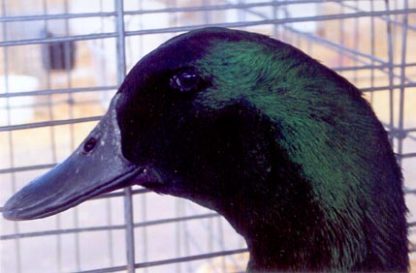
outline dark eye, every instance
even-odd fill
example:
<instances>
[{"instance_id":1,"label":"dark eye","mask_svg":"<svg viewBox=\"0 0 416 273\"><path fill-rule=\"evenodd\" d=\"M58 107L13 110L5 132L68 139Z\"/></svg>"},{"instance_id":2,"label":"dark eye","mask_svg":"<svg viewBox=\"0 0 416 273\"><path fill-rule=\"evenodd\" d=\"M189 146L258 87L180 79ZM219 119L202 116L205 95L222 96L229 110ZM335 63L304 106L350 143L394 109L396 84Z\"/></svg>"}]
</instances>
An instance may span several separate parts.
<instances>
[{"instance_id":1,"label":"dark eye","mask_svg":"<svg viewBox=\"0 0 416 273\"><path fill-rule=\"evenodd\" d=\"M189 69L191 70L185 70L178 73L174 75L170 78L170 86L175 89L181 92L186 92L195 91L199 88L201 83L201 79L197 73L196 72L196 71Z\"/></svg>"},{"instance_id":2,"label":"dark eye","mask_svg":"<svg viewBox=\"0 0 416 273\"><path fill-rule=\"evenodd\" d=\"M96 145L97 143L97 139L93 137L90 137L85 143L83 149L85 153L87 153L91 151Z\"/></svg>"}]
</instances>

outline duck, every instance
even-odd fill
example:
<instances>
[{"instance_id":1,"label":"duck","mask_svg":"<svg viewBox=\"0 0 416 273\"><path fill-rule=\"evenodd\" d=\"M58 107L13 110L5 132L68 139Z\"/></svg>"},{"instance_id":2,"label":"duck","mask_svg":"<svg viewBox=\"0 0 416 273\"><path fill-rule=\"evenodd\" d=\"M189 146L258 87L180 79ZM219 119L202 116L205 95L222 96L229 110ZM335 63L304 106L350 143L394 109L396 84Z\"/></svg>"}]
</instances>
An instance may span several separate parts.
<instances>
[{"instance_id":1,"label":"duck","mask_svg":"<svg viewBox=\"0 0 416 273\"><path fill-rule=\"evenodd\" d=\"M385 129L360 91L343 77L293 46L261 34L218 27L210 27L191 31L172 38L141 59L130 71L114 96L107 112L83 142L67 159L14 194L4 205L3 216L11 220L27 220L45 217L61 212L97 195L133 185L139 185L157 193L184 198L220 213L246 241L250 257L246 272L407 272L409 263L406 216L401 170L397 163Z\"/></svg>"}]
</instances>

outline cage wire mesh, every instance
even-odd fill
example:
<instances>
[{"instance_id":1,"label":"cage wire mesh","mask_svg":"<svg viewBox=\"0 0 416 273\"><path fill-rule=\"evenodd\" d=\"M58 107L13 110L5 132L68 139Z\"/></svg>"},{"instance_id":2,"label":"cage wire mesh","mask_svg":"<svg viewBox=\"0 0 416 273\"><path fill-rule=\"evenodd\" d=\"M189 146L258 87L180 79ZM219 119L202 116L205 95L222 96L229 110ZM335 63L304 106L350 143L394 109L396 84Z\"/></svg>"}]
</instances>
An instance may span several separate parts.
<instances>
[{"instance_id":1,"label":"cage wire mesh","mask_svg":"<svg viewBox=\"0 0 416 273\"><path fill-rule=\"evenodd\" d=\"M64 159L84 138L104 112L112 96L128 71L140 58L166 40L178 34L204 26L222 26L263 33L296 46L342 75L362 90L388 131L404 175L407 204L409 208L410 246L412 259L416 205L416 66L416 0L344 1L285 0L265 1L243 0L92 0L34 0L29 2L21 0L2 0L0 7L1 16L0 43L0 204L26 183ZM28 222L11 222L0 219L0 272L239 272L244 271L247 259L245 243L219 215L185 200L166 196L160 197L144 189L135 187L101 196L55 216Z\"/></svg>"}]
</instances>

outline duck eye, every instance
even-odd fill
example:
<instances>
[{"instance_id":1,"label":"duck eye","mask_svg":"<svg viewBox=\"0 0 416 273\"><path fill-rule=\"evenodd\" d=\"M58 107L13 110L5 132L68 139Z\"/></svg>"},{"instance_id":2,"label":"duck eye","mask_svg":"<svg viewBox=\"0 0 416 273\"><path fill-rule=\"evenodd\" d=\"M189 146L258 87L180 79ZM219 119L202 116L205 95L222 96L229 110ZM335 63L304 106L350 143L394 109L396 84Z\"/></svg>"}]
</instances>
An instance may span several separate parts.
<instances>
[{"instance_id":1,"label":"duck eye","mask_svg":"<svg viewBox=\"0 0 416 273\"><path fill-rule=\"evenodd\" d=\"M191 70L185 70L187 71L182 71L172 76L170 80L170 86L175 89L181 92L185 92L194 91L199 87L201 81L200 78L196 72Z\"/></svg>"},{"instance_id":2,"label":"duck eye","mask_svg":"<svg viewBox=\"0 0 416 273\"><path fill-rule=\"evenodd\" d=\"M85 143L83 147L84 152L87 153L91 151L95 147L97 143L97 139L93 137L90 137Z\"/></svg>"}]
</instances>

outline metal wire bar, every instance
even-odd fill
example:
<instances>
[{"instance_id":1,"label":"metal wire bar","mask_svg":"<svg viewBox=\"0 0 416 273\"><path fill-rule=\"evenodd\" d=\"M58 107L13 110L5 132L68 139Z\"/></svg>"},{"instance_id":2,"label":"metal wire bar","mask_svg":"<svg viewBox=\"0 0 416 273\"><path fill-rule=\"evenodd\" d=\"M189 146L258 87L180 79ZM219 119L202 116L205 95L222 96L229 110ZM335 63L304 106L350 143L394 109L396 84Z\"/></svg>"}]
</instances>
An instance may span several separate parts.
<instances>
[{"instance_id":1,"label":"metal wire bar","mask_svg":"<svg viewBox=\"0 0 416 273\"><path fill-rule=\"evenodd\" d=\"M295 1L286 2L268 1L264 2L248 3L242 2L217 5L187 6L189 7L173 7L158 9L143 9L128 11L130 10L124 11L124 15L142 15L149 14L170 13L187 12L220 11L236 9L244 9L264 7L276 7L289 5L321 3L321 0L301 0ZM9 22L29 21L46 20L65 20L81 18L106 17L115 17L117 12L105 12L99 11L101 12L75 13L49 14L43 15L35 15L13 16L5 16L0 18L0 23Z\"/></svg>"},{"instance_id":2,"label":"metal wire bar","mask_svg":"<svg viewBox=\"0 0 416 273\"><path fill-rule=\"evenodd\" d=\"M46 21L53 20L64 20L80 18L107 17L115 16L117 14L114 12L91 12L89 13L69 13L49 14L35 15L13 16L8 16L0 17L0 23L13 22L18 22L23 21L21 22L34 21L38 21L42 20Z\"/></svg>"},{"instance_id":3,"label":"metal wire bar","mask_svg":"<svg viewBox=\"0 0 416 273\"><path fill-rule=\"evenodd\" d=\"M30 129L44 127L63 125L68 125L76 123L79 123L88 122L101 120L102 116L89 116L91 117L78 118L59 120L41 122L37 122L24 124L15 125L3 126L0 127L0 132L14 131L17 130Z\"/></svg>"},{"instance_id":4,"label":"metal wire bar","mask_svg":"<svg viewBox=\"0 0 416 273\"><path fill-rule=\"evenodd\" d=\"M354 34L353 44L353 48L358 49L359 47L360 37L359 32L360 18L356 18L358 19L354 20L354 31L353 36ZM351 73L353 73L352 80L352 82L357 82L357 70L355 70ZM354 59L354 65L357 65L358 61L357 59ZM355 2L356 6L360 5L359 4L359 2ZM374 18L373 16L372 18Z\"/></svg>"},{"instance_id":5,"label":"metal wire bar","mask_svg":"<svg viewBox=\"0 0 416 273\"><path fill-rule=\"evenodd\" d=\"M56 242L56 253L57 263L56 261L57 272L60 272L62 267L61 248L62 244L60 235L57 239ZM51 142L52 160L55 164L57 161L57 155L55 141L55 128L51 126L49 129L50 133ZM48 115L50 120L54 120L55 119L52 107L52 98L50 94L47 95L47 99ZM44 15L48 13L48 8L47 1L43 0L42 3L43 13ZM46 84L49 89L51 85L51 75L48 73L46 73ZM44 25L44 29L48 29L49 27L48 21L45 20L43 21ZM60 225L60 218L56 217L56 225L58 229Z\"/></svg>"},{"instance_id":6,"label":"metal wire bar","mask_svg":"<svg viewBox=\"0 0 416 273\"><path fill-rule=\"evenodd\" d=\"M345 43L344 39L345 29L345 21L344 19L340 19L339 28L338 33L339 31L339 38L338 43L335 43L325 39L320 38L315 35L318 39L319 40L324 40L326 45L327 44L332 45L338 44L336 45L340 45L340 47L335 47L338 52L338 64L343 67L345 58L344 54L346 51L341 49L347 49L347 47L343 46ZM340 9L340 13L343 14L345 13L345 8L341 6ZM354 53L349 55L351 55L355 57ZM369 60L373 61L375 60L371 59Z\"/></svg>"},{"instance_id":7,"label":"metal wire bar","mask_svg":"<svg viewBox=\"0 0 416 273\"><path fill-rule=\"evenodd\" d=\"M117 197L123 196L125 194L122 192L114 192L110 193L94 197L89 200L101 199ZM132 190L132 194L134 195L137 194L143 194L152 192L152 191L142 188L144 189L138 189Z\"/></svg>"},{"instance_id":8,"label":"metal wire bar","mask_svg":"<svg viewBox=\"0 0 416 273\"><path fill-rule=\"evenodd\" d=\"M377 69L381 70L386 68L389 66L386 64L375 65L373 64L370 64L366 65L361 65L349 66L335 67L331 67L331 69L332 69L339 72L349 71L364 70L373 70ZM394 64L393 67L396 68L401 68L405 67L406 68L415 67L416 65L416 63L404 63L406 64L401 63L399 64Z\"/></svg>"},{"instance_id":9,"label":"metal wire bar","mask_svg":"<svg viewBox=\"0 0 416 273\"><path fill-rule=\"evenodd\" d=\"M4 60L4 66L5 84L5 93L9 93L9 80L7 76L9 75L9 65L8 48L3 48ZM22 261L21 248L21 244L20 240L15 240L14 243L15 251L15 255L17 262L16 271L19 273L23 270L21 265ZM15 154L13 148L14 143L13 139L12 132L7 133L7 140L10 148L9 159L12 168L15 164ZM10 104L10 100L6 99L7 120L7 124L10 125L11 123ZM11 173L11 186L12 192L16 191L16 173ZM4 40L7 39L7 24L2 24L2 37ZM19 234L20 230L19 224L15 222L13 225L13 231ZM6 15L6 4L5 0L2 0L1 7L2 5L2 15Z\"/></svg>"},{"instance_id":10,"label":"metal wire bar","mask_svg":"<svg viewBox=\"0 0 416 273\"><path fill-rule=\"evenodd\" d=\"M371 31L370 38L370 53L371 55L375 55L376 36L375 33L375 17L371 17L370 20L370 33ZM375 71L372 69L371 68L370 75L370 83L371 87L374 87L375 85ZM370 94L370 104L373 105L374 99L374 94L372 91ZM371 1L370 6L370 12L373 12L375 7L374 6L374 1ZM376 64L375 63L372 59L371 64L372 65Z\"/></svg>"},{"instance_id":11,"label":"metal wire bar","mask_svg":"<svg viewBox=\"0 0 416 273\"><path fill-rule=\"evenodd\" d=\"M91 199L85 201L88 202L89 200L106 199L111 198L124 196L124 193L115 191L116 192L113 192L97 196L91 198ZM144 188L142 189L138 189L132 190L132 195L149 193L151 192L153 192L149 190ZM4 207L0 207L0 212L2 212L3 208Z\"/></svg>"},{"instance_id":12,"label":"metal wire bar","mask_svg":"<svg viewBox=\"0 0 416 273\"><path fill-rule=\"evenodd\" d=\"M44 107L48 107L48 111L50 111L54 109L49 109L49 106L51 108L54 106L61 106L59 105L71 106L72 104L83 105L96 105L101 103L103 102L99 99L87 99L77 100L74 98L68 98L64 99L54 99L52 104L47 101L48 102L41 102L18 105L14 106L12 110L34 108Z\"/></svg>"},{"instance_id":13,"label":"metal wire bar","mask_svg":"<svg viewBox=\"0 0 416 273\"><path fill-rule=\"evenodd\" d=\"M403 159L416 157L416 153L404 153L402 154L397 154L396 156L399 158Z\"/></svg>"},{"instance_id":14,"label":"metal wire bar","mask_svg":"<svg viewBox=\"0 0 416 273\"><path fill-rule=\"evenodd\" d=\"M381 59L369 54L363 53L353 49L343 46L339 44L312 34L306 33L287 26L283 26L284 28L289 30L299 35L305 36L308 39L316 41L324 45L330 46L331 48L339 50L341 52L340 55L343 56L346 54L355 61L359 61L367 65L368 63L360 60L357 56L365 58L371 61L371 63L377 62L381 64L381 72L385 72L383 68L389 69L394 66L393 63L387 62ZM395 75L392 70L392 78L400 78L400 75ZM406 77L406 81L413 82L410 78ZM389 71L385 73L390 73Z\"/></svg>"},{"instance_id":15,"label":"metal wire bar","mask_svg":"<svg viewBox=\"0 0 416 273\"><path fill-rule=\"evenodd\" d=\"M135 271L134 265L135 261L134 231L133 204L132 195L132 191L131 187L126 187L124 190L124 208L125 212L124 214L126 226L125 229L126 250L127 270L128 273L134 273ZM126 74L126 67L125 63L126 59L125 48L125 39L124 16L123 14L124 10L124 0L115 0L116 20L117 40L116 38L117 56L117 80L119 85L122 83Z\"/></svg>"},{"instance_id":16,"label":"metal wire bar","mask_svg":"<svg viewBox=\"0 0 416 273\"><path fill-rule=\"evenodd\" d=\"M143 226L142 231L142 239L143 251L142 253L143 261L146 262L148 261L148 238L147 227L145 226ZM146 194L142 194L141 197L141 208L142 218L141 220L143 223L148 221L147 218L147 203ZM134 192L131 193L134 194Z\"/></svg>"},{"instance_id":17,"label":"metal wire bar","mask_svg":"<svg viewBox=\"0 0 416 273\"><path fill-rule=\"evenodd\" d=\"M405 67L402 66L400 70L400 77L401 75L400 82L401 87L399 90L399 112L398 129L401 133L404 128L404 112L405 88L402 86L404 85L406 72ZM407 14L403 16L403 22L402 37L401 41L402 45L401 50L402 54L401 55L401 64L406 63L407 50L408 24L408 16ZM399 155L402 155L403 153L403 138L397 138L398 143L397 150ZM398 160L401 167L403 157L399 156ZM408 8L408 4L409 4L407 0L405 0L404 8Z\"/></svg>"},{"instance_id":18,"label":"metal wire bar","mask_svg":"<svg viewBox=\"0 0 416 273\"><path fill-rule=\"evenodd\" d=\"M180 223L175 223L174 231L175 249L175 256L179 258L182 254L182 236ZM175 215L177 217L181 217L183 209L182 202L181 203L182 200L177 199L174 201ZM176 263L178 264L175 264L175 272L182 273L182 268L180 263ZM172 0L174 1L169 1L169 5L173 7L174 8L176 8L177 4L177 0ZM177 26L178 22L178 18L177 16L173 16L172 21L174 22L172 26Z\"/></svg>"},{"instance_id":19,"label":"metal wire bar","mask_svg":"<svg viewBox=\"0 0 416 273\"><path fill-rule=\"evenodd\" d=\"M184 238L182 238L182 228L179 222L175 222L174 232L175 244L175 256L179 258L182 254L182 243ZM175 217L178 218L182 217L183 213L183 204L182 200L176 199L174 203L175 211ZM180 265L179 263L175 265L176 272L177 272L181 273L182 269L181 264Z\"/></svg>"},{"instance_id":20,"label":"metal wire bar","mask_svg":"<svg viewBox=\"0 0 416 273\"><path fill-rule=\"evenodd\" d=\"M377 19L380 19L388 23L390 23L397 26L404 27L403 22L397 21L399 20L394 20L388 17L384 16L379 16L381 17L377 17ZM348 8L354 11L365 11L363 10L358 8L358 6L356 7L343 3L346 1L342 0L331 0L331 1ZM416 31L416 26L408 25L405 27L409 30ZM374 1L370 1L370 3L374 4ZM358 3L358 2L359 1L355 2ZM397 0L396 4L398 2ZM374 12L374 9L373 10Z\"/></svg>"},{"instance_id":21,"label":"metal wire bar","mask_svg":"<svg viewBox=\"0 0 416 273\"><path fill-rule=\"evenodd\" d=\"M19 172L36 170L43 169L48 169L53 167L57 164L53 163L51 164L43 164L26 166L18 167L14 167L10 168L0 169L0 174L15 173Z\"/></svg>"},{"instance_id":22,"label":"metal wire bar","mask_svg":"<svg viewBox=\"0 0 416 273\"><path fill-rule=\"evenodd\" d=\"M163 28L148 29L132 31L125 31L125 36L132 36L152 34L172 33L188 31L194 29L205 27L211 27L216 26L233 28L255 26L261 25L282 24L295 23L311 21L319 21L336 20L354 18L387 15L396 15L416 12L416 9L409 9L407 10L400 9L396 10L367 12L361 12L342 14L321 15L317 16L294 17L282 19L268 19L255 21L243 22L222 23L205 25L197 25ZM61 37L53 37L37 39L25 39L0 42L0 47L5 47L21 45L43 44L48 43L78 41L98 39L113 38L117 37L117 32L107 32L105 33L100 33L80 35L76 35Z\"/></svg>"},{"instance_id":23,"label":"metal wire bar","mask_svg":"<svg viewBox=\"0 0 416 273\"><path fill-rule=\"evenodd\" d=\"M91 198L91 199L85 201L88 202L89 200L106 199L124 196L124 193L115 191L116 192L113 192L97 196ZM142 188L144 189L140 189L132 190L132 195L149 193L152 191ZM4 211L3 210L3 207L0 207L0 212Z\"/></svg>"},{"instance_id":24,"label":"metal wire bar","mask_svg":"<svg viewBox=\"0 0 416 273\"><path fill-rule=\"evenodd\" d=\"M85 34L83 35L75 35L60 37L37 38L29 39L16 40L8 41L4 41L0 42L0 47L20 46L24 45L47 44L58 42L65 42L91 40L98 39L113 38L117 37L117 33L115 32L108 32L106 33Z\"/></svg>"},{"instance_id":25,"label":"metal wire bar","mask_svg":"<svg viewBox=\"0 0 416 273\"><path fill-rule=\"evenodd\" d=\"M394 121L394 99L393 90L392 86L394 85L394 73L392 65L393 65L394 61L393 35L392 30L392 25L389 21L386 24L386 30L387 34L386 37L387 41L386 41L388 52L388 64L389 64L388 68L389 78L388 76L389 86L390 86L388 92L389 90L389 128L393 128L395 126ZM390 11L390 4L389 0L385 0L385 7L387 11ZM392 144L393 144L394 138L393 139L391 135L389 135L389 139L391 143Z\"/></svg>"},{"instance_id":26,"label":"metal wire bar","mask_svg":"<svg viewBox=\"0 0 416 273\"><path fill-rule=\"evenodd\" d=\"M312 21L320 21L335 20L346 19L375 16L400 14L411 13L416 12L416 9L410 9L406 10L400 10L380 11L376 11L372 13L368 12L362 12L342 14L321 15L317 16L293 17L281 19L267 19L255 21L244 22L224 23L205 25L197 25L176 27L166 28L152 29L132 31L127 31L126 34L128 36L149 34L168 33L189 31L196 28L218 26L222 27L237 28L262 25L281 24L296 23Z\"/></svg>"},{"instance_id":27,"label":"metal wire bar","mask_svg":"<svg viewBox=\"0 0 416 273\"><path fill-rule=\"evenodd\" d=\"M73 78L72 76L72 72L70 68L70 50L69 43L64 43L64 55L63 57L65 74L67 82L67 88L72 88L72 82ZM79 234L74 234L74 241L75 247L74 252L75 258L75 265L78 271L81 269L80 244ZM69 118L72 119L74 118L74 104L70 102L74 101L72 93L67 93L68 103L69 108L68 109ZM69 124L70 138L69 140L70 144L70 148L72 151L75 147L75 139L74 124ZM58 255L59 262L58 265L61 272L61 265L62 245L61 240L61 235L57 236L59 250ZM72 215L73 221L75 228L78 228L79 224L78 213L78 209L76 206ZM64 19L64 35L67 36L69 35L69 21ZM59 213L56 217L57 226L60 230L62 216ZM64 13L68 13L69 8L68 5L68 0L63 0Z\"/></svg>"},{"instance_id":28,"label":"metal wire bar","mask_svg":"<svg viewBox=\"0 0 416 273\"><path fill-rule=\"evenodd\" d=\"M315 35L297 30L292 27L284 25L283 28L299 35L305 36L310 40L314 40L335 49L339 51L340 64L342 66L344 55L343 53L348 53L349 57L354 59L354 61L360 60L356 56L364 57L371 60L371 63L373 66L375 61L382 63L382 67L387 66L385 67L390 69L390 67L394 66L393 63L388 63L381 59L376 58L374 54L368 54L364 53L342 46L344 44L343 37L341 34L339 43L335 43L333 42ZM258 12L248 11L252 14L259 16L260 18L267 19L267 16ZM341 20L340 28L340 33L344 33L343 26L344 20ZM409 78L405 77L406 80L412 82ZM393 74L393 76L399 78L400 76ZM356 19L359 20L359 18ZM373 18L375 17L370 17Z\"/></svg>"},{"instance_id":29,"label":"metal wire bar","mask_svg":"<svg viewBox=\"0 0 416 273\"><path fill-rule=\"evenodd\" d=\"M221 229L222 229L222 224L221 226L218 222L222 222L223 220L219 218L217 222L212 218L208 218L209 222L207 223L205 222L201 222L201 223L211 236L209 236L209 245L208 249L213 252L213 244L211 244L215 241L218 245L222 247L222 249L225 249L224 240ZM218 237L214 235L214 228L217 228L218 228L220 232ZM196 213L195 208L196 207L190 207L191 210L193 210L192 213ZM244 239L242 238L241 237L241 242L245 243ZM236 262L235 260L231 258L231 259L235 264ZM241 245L239 246L242 248L245 246ZM214 221L215 221L216 225L214 226Z\"/></svg>"},{"instance_id":30,"label":"metal wire bar","mask_svg":"<svg viewBox=\"0 0 416 273\"><path fill-rule=\"evenodd\" d=\"M416 189L406 189L404 190L405 194L416 194Z\"/></svg>"},{"instance_id":31,"label":"metal wire bar","mask_svg":"<svg viewBox=\"0 0 416 273\"><path fill-rule=\"evenodd\" d=\"M209 253L176 258L147 262L141 263L137 263L133 266L136 268L145 268L157 266L173 264L185 262L189 262L193 261L213 258L218 257L238 254L247 252L247 249L238 249L234 250L229 250ZM117 267L102 268L95 270L90 270L78 272L76 273L101 273L114 272L126 270L126 266L115 266Z\"/></svg>"},{"instance_id":32,"label":"metal wire bar","mask_svg":"<svg viewBox=\"0 0 416 273\"><path fill-rule=\"evenodd\" d=\"M141 261L146 262L148 261L148 240L149 242L148 233L148 228L145 226L141 228L141 250L140 255ZM148 213L147 212L147 194L140 194L140 203L139 207L141 214L141 221L144 222L148 221L147 217ZM144 42L141 36L139 42L139 55L142 56L143 54ZM139 16L139 21L138 28L145 28L143 16ZM137 47L133 49L130 44L127 44L127 49L131 57L133 50L137 51ZM138 1L138 10L143 10L143 1ZM148 271L146 267L143 271L143 273L147 273ZM134 194L134 190L132 193Z\"/></svg>"},{"instance_id":33,"label":"metal wire bar","mask_svg":"<svg viewBox=\"0 0 416 273\"><path fill-rule=\"evenodd\" d=\"M367 92L384 91L391 89L389 88L398 89L402 87L403 86L399 84L396 84L391 86L389 85L380 86L374 87L369 87L361 88L359 89L363 92ZM416 83L408 83L403 85L404 88L409 88L416 87Z\"/></svg>"},{"instance_id":34,"label":"metal wire bar","mask_svg":"<svg viewBox=\"0 0 416 273\"><path fill-rule=\"evenodd\" d=\"M269 2L243 3L219 5L208 5L184 7L174 7L159 9L142 9L130 11L124 11L124 15L139 15L150 14L167 13L188 12L211 11L215 11L235 9L250 8L284 5L288 3L278 3L274 1ZM41 20L55 20L83 18L101 17L112 17L116 16L116 12L101 12L79 13L69 13L57 14L37 15L11 16L5 16L0 18L0 23L7 22L32 21ZM320 1L315 0L305 0L303 1L294 1L290 4L299 4L316 3Z\"/></svg>"},{"instance_id":35,"label":"metal wire bar","mask_svg":"<svg viewBox=\"0 0 416 273\"><path fill-rule=\"evenodd\" d=\"M195 12L220 11L236 9L242 9L246 10L251 8L268 7L275 7L291 5L304 4L320 3L322 0L294 0L289 2L283 2L271 1L263 2L247 3L243 1L239 1L236 3L232 3L228 2L228 0L226 4L214 5L191 6L185 7L172 7L160 9L148 9L132 11L126 11L125 14L128 15L141 15L145 14L166 13L189 12ZM244 20L244 18L239 18ZM210 23L206 21L207 24Z\"/></svg>"},{"instance_id":36,"label":"metal wire bar","mask_svg":"<svg viewBox=\"0 0 416 273\"><path fill-rule=\"evenodd\" d=\"M57 94L78 93L94 92L109 91L113 91L115 90L119 87L114 85L112 86L107 86L85 87L76 88L54 89L45 89L26 91L17 92L9 93L2 93L0 94L0 98L9 98L13 97L30 96L41 96Z\"/></svg>"},{"instance_id":37,"label":"metal wire bar","mask_svg":"<svg viewBox=\"0 0 416 273\"><path fill-rule=\"evenodd\" d=\"M416 222L410 222L409 224L408 222L408 227L415 227L416 226ZM416 251L416 249L412 250L415 251Z\"/></svg>"},{"instance_id":38,"label":"metal wire bar","mask_svg":"<svg viewBox=\"0 0 416 273\"><path fill-rule=\"evenodd\" d=\"M3 235L0 236L0 240L6 240L27 238L47 236L65 234L74 233L91 232L111 230L122 230L126 229L126 225L108 225L104 226L100 226L80 228L62 229L49 230L36 232L19 233ZM216 217L220 217L220 215L216 213L206 213L204 214L197 214L190 216L185 216L169 218L133 223L133 228L139 228L158 225L165 224L180 222L202 219L212 218Z\"/></svg>"},{"instance_id":39,"label":"metal wire bar","mask_svg":"<svg viewBox=\"0 0 416 273\"><path fill-rule=\"evenodd\" d=\"M358 6L355 7L351 5L347 4L346 5L344 0L331 0L331 1L357 12L364 11L366 10L359 9ZM396 20L392 20L392 19L385 16L379 16L377 18L389 23L399 26L404 26L402 22ZM416 26L408 25L405 27L409 30L416 31ZM374 4L374 1L370 1L371 4ZM373 8L371 12L375 12ZM360 2L356 1L356 5L357 4ZM375 17L371 17L374 18L376 18Z\"/></svg>"},{"instance_id":40,"label":"metal wire bar","mask_svg":"<svg viewBox=\"0 0 416 273\"><path fill-rule=\"evenodd\" d=\"M115 257L114 252L114 238L112 230L107 230L107 247L109 263L110 266L114 266L114 261ZM106 224L109 226L113 225L113 215L112 217L113 211L112 198L105 198L106 214ZM102 58L99 65L101 75L105 75L107 70L107 62ZM101 32L104 32L105 28L104 20L107 19L104 17L100 17L100 28ZM103 13L104 7L104 0L99 0L99 11ZM105 44L102 39L99 43L100 49L104 50ZM108 84L107 77L103 77L103 84L106 85Z\"/></svg>"}]
</instances>

